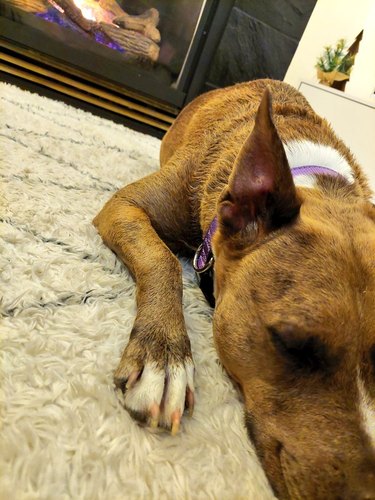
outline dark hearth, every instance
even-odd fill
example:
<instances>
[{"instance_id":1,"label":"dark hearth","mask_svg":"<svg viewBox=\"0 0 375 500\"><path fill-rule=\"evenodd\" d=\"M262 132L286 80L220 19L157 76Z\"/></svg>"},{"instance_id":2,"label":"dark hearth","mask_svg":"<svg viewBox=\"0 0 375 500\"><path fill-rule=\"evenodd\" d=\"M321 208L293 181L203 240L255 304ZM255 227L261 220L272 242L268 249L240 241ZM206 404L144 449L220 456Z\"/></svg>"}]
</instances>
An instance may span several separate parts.
<instances>
[{"instance_id":1,"label":"dark hearth","mask_svg":"<svg viewBox=\"0 0 375 500\"><path fill-rule=\"evenodd\" d=\"M220 2L216 0L128 0L0 0L0 56L2 68L9 74L29 80L78 98L137 119L150 114L148 121L153 125L166 129L183 105L200 92L215 49L225 26L233 1Z\"/></svg>"},{"instance_id":2,"label":"dark hearth","mask_svg":"<svg viewBox=\"0 0 375 500\"><path fill-rule=\"evenodd\" d=\"M283 0L279 2L250 0L5 0L0 0L0 65L2 70L14 78L20 78L96 107L139 121L166 131L182 107L204 90L262 77L283 79L315 4L317 0Z\"/></svg>"}]
</instances>

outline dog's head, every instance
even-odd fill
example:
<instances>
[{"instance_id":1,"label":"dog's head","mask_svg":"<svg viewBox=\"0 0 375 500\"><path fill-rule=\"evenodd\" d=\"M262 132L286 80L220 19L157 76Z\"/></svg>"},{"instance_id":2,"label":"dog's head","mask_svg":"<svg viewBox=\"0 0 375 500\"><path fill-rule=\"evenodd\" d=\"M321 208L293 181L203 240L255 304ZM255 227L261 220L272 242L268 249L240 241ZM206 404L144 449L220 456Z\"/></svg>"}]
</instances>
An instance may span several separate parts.
<instances>
[{"instance_id":1,"label":"dog's head","mask_svg":"<svg viewBox=\"0 0 375 500\"><path fill-rule=\"evenodd\" d=\"M295 188L282 144L272 120L269 92L266 92L259 107L253 131L239 153L227 187L222 194L218 204L219 228L214 237L216 309L214 319L215 340L223 365L240 385L244 394L247 428L268 477L279 498L331 499L329 498L375 499L375 435L375 397L375 211L372 205L355 194L340 180L329 179L331 186L320 189Z\"/></svg>"}]
</instances>

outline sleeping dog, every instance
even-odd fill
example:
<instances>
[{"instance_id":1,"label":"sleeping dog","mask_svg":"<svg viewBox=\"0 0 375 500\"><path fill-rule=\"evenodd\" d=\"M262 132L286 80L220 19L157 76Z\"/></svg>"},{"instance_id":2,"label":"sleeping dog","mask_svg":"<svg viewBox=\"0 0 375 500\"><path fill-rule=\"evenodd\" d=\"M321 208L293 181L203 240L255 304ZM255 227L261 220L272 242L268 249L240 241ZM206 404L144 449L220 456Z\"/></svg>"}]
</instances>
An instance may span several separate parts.
<instances>
[{"instance_id":1,"label":"sleeping dog","mask_svg":"<svg viewBox=\"0 0 375 500\"><path fill-rule=\"evenodd\" d=\"M303 95L285 83L268 80L259 80L209 92L197 98L183 110L162 141L160 157L161 170L119 190L93 220L105 243L119 256L133 274L137 285L137 314L131 336L115 374L115 384L125 392L125 406L132 415L153 427L164 426L177 433L185 406L192 412L194 403L194 365L183 317L181 267L174 253L198 248L193 264L206 285L213 276L215 344L221 361L243 392L247 430L276 495L283 499L375 499L375 210L370 201L371 192L364 175L347 147L338 139L327 122L315 114Z\"/></svg>"}]
</instances>

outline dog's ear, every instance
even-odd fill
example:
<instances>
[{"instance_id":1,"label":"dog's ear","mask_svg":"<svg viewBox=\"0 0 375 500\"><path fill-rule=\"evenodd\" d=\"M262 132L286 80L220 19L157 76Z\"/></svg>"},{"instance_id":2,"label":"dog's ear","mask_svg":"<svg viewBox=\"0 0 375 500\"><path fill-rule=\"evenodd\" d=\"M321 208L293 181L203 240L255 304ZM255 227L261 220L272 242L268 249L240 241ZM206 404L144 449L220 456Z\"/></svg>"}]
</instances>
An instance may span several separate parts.
<instances>
[{"instance_id":1,"label":"dog's ear","mask_svg":"<svg viewBox=\"0 0 375 500\"><path fill-rule=\"evenodd\" d=\"M256 116L254 128L242 147L235 162L234 168L229 178L228 186L224 191L219 201L218 213L221 226L226 233L234 233L245 229L249 223L261 222L266 230L278 227L288 221L298 213L300 204L298 200L293 180L282 143L272 119L272 106L270 93L267 87L263 96Z\"/></svg>"}]
</instances>

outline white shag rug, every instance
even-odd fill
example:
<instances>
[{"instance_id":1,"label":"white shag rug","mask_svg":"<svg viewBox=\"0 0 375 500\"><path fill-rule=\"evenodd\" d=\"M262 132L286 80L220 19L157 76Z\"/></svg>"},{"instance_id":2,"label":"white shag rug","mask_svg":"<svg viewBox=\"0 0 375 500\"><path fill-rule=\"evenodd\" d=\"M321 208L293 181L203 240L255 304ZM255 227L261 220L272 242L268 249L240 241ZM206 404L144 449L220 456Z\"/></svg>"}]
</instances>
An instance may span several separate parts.
<instances>
[{"instance_id":1,"label":"white shag rug","mask_svg":"<svg viewBox=\"0 0 375 500\"><path fill-rule=\"evenodd\" d=\"M134 284L127 271L110 250L104 246L90 221L108 198L120 187L158 168L158 154L160 141L63 104L21 90L11 85L1 84L1 209L0 283L2 299L1 340L1 379L0 498L5 499L111 499L264 499L273 498L243 426L242 407L235 390L218 361L213 344L211 326L212 313L196 285L190 263L184 260L184 311L196 366L196 409L192 419L184 418L181 432L175 438L166 433L153 433L137 425L122 407L114 391L112 375L128 339L135 313Z\"/></svg>"}]
</instances>

